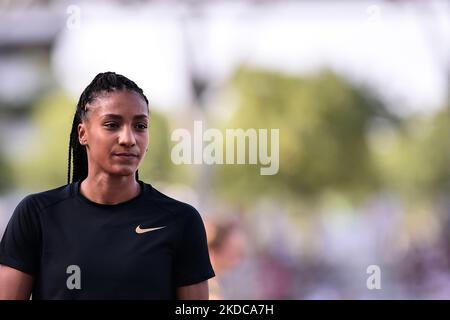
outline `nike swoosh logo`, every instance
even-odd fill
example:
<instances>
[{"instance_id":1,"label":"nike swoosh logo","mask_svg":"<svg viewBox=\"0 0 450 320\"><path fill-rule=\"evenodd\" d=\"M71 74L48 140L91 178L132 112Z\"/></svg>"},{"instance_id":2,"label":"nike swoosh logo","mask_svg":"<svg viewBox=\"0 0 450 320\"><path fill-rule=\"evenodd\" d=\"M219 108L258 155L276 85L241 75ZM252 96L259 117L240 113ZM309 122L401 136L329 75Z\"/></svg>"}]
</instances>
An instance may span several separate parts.
<instances>
[{"instance_id":1,"label":"nike swoosh logo","mask_svg":"<svg viewBox=\"0 0 450 320\"><path fill-rule=\"evenodd\" d=\"M140 225L138 225L135 230L136 233L138 234L142 234L148 232L149 232L153 231L158 230L166 227L164 226L160 227L150 228L141 229Z\"/></svg>"}]
</instances>

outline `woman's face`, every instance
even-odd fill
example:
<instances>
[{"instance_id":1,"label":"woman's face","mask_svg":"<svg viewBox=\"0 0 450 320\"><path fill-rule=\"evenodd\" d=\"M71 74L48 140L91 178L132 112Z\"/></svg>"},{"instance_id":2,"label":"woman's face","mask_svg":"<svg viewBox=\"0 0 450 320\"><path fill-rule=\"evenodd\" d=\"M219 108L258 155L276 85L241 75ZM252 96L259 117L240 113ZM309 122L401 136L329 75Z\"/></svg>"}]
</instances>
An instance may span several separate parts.
<instances>
[{"instance_id":1,"label":"woman's face","mask_svg":"<svg viewBox=\"0 0 450 320\"><path fill-rule=\"evenodd\" d=\"M79 140L81 144L85 145L87 149L89 171L89 175L95 175L102 172L112 175L125 176L133 175L144 157L148 144L149 139L148 134L148 108L146 103L142 97L136 92L125 90L109 92L102 93L92 102L86 106L87 110L87 119L78 125L78 130ZM131 154L131 156L120 155L122 154Z\"/></svg>"}]
</instances>

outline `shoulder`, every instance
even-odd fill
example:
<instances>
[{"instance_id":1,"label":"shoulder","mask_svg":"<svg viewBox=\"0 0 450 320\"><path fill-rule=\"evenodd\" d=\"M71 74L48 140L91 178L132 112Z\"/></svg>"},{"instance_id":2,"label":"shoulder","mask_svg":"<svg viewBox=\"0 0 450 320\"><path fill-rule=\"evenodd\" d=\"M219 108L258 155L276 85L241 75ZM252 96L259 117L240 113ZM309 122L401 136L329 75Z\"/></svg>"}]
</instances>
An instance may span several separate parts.
<instances>
[{"instance_id":1,"label":"shoulder","mask_svg":"<svg viewBox=\"0 0 450 320\"><path fill-rule=\"evenodd\" d=\"M42 213L47 212L45 209L70 197L69 188L70 185L60 187L45 191L26 195L16 206L11 216L6 229L10 232L7 234L12 234L14 238L12 239L20 239L18 235L26 235L23 237L33 237L33 235L39 235L42 231Z\"/></svg>"},{"instance_id":2,"label":"shoulder","mask_svg":"<svg viewBox=\"0 0 450 320\"><path fill-rule=\"evenodd\" d=\"M72 196L70 184L51 189L40 192L28 194L19 202L16 208L16 211L23 212L39 212L45 209L70 198Z\"/></svg>"},{"instance_id":3,"label":"shoulder","mask_svg":"<svg viewBox=\"0 0 450 320\"><path fill-rule=\"evenodd\" d=\"M189 204L175 199L167 195L162 192L151 186L150 198L153 204L162 210L166 211L174 216L174 218L186 220L196 220L201 219L201 215L196 208Z\"/></svg>"}]
</instances>

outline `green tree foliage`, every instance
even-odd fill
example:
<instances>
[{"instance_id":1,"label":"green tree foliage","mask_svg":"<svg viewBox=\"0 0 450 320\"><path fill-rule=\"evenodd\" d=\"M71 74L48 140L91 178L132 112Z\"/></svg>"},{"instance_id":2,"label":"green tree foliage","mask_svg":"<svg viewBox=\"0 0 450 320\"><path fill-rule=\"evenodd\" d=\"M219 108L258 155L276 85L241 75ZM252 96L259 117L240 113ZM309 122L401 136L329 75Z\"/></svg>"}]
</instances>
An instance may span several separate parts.
<instances>
[{"instance_id":1,"label":"green tree foliage","mask_svg":"<svg viewBox=\"0 0 450 320\"><path fill-rule=\"evenodd\" d=\"M13 181L13 178L11 172L11 165L9 161L0 153L0 194L6 191L11 188L11 185Z\"/></svg>"},{"instance_id":2,"label":"green tree foliage","mask_svg":"<svg viewBox=\"0 0 450 320\"><path fill-rule=\"evenodd\" d=\"M32 107L31 120L33 127L34 135L30 136L26 146L23 151L22 155L14 165L16 179L19 185L25 188L38 191L53 188L65 184L67 180L68 142L72 123L75 101L69 99L64 95L60 93L50 94L37 101Z\"/></svg>"},{"instance_id":3,"label":"green tree foliage","mask_svg":"<svg viewBox=\"0 0 450 320\"><path fill-rule=\"evenodd\" d=\"M373 119L384 117L388 119L394 119L377 99L362 88L357 88L334 73L327 71L305 78L271 72L248 69L240 69L230 83L237 97L237 104L230 120L222 125L227 128L280 128L280 164L278 174L271 176L260 176L259 166L241 165L227 165L219 169L217 183L224 194L237 201L252 201L255 196L270 196L315 198L325 191L339 192L358 199L375 190L379 185L376 168L373 164L367 138L367 131Z\"/></svg>"},{"instance_id":4,"label":"green tree foliage","mask_svg":"<svg viewBox=\"0 0 450 320\"><path fill-rule=\"evenodd\" d=\"M392 132L385 136L381 132L378 139L385 142L384 147L376 153L377 159L386 187L408 198L430 198L443 193L450 193L450 108L445 108L430 116L415 116L405 119L401 129Z\"/></svg>"}]
</instances>

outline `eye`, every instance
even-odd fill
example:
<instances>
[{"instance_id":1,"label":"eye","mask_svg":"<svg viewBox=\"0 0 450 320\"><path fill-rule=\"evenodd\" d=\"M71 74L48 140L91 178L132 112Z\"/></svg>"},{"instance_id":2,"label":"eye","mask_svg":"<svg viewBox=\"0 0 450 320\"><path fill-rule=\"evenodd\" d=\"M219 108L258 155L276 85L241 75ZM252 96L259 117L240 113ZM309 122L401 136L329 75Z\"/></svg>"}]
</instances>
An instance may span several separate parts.
<instances>
[{"instance_id":1,"label":"eye","mask_svg":"<svg viewBox=\"0 0 450 320\"><path fill-rule=\"evenodd\" d=\"M104 126L108 128L114 128L118 125L115 123L105 123Z\"/></svg>"},{"instance_id":2,"label":"eye","mask_svg":"<svg viewBox=\"0 0 450 320\"><path fill-rule=\"evenodd\" d=\"M136 127L137 125L138 129L143 130L147 129L147 125L145 124L137 124Z\"/></svg>"}]
</instances>

